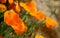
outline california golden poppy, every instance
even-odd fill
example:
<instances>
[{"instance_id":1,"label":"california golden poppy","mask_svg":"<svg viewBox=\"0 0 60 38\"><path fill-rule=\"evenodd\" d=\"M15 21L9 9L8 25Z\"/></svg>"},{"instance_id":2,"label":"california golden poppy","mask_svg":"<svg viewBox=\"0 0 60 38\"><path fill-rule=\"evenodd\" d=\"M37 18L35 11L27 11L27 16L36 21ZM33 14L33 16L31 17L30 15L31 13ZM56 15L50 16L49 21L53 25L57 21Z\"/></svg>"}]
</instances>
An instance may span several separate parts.
<instances>
[{"instance_id":1,"label":"california golden poppy","mask_svg":"<svg viewBox=\"0 0 60 38\"><path fill-rule=\"evenodd\" d=\"M39 12L37 11L35 2L32 1L28 3L20 2L20 6L24 8L26 11L30 12L30 16L31 15L38 19L39 20L44 20L45 16L43 12Z\"/></svg>"},{"instance_id":2,"label":"california golden poppy","mask_svg":"<svg viewBox=\"0 0 60 38\"><path fill-rule=\"evenodd\" d=\"M44 38L44 36L40 35L37 34L35 37L36 38Z\"/></svg>"},{"instance_id":3,"label":"california golden poppy","mask_svg":"<svg viewBox=\"0 0 60 38\"><path fill-rule=\"evenodd\" d=\"M45 19L45 14L41 11L40 11L35 15L36 19L37 19L41 21Z\"/></svg>"},{"instance_id":4,"label":"california golden poppy","mask_svg":"<svg viewBox=\"0 0 60 38\"><path fill-rule=\"evenodd\" d=\"M57 22L50 18L51 17L46 17L45 24L46 22L46 27L49 28L53 28L57 26Z\"/></svg>"},{"instance_id":5,"label":"california golden poppy","mask_svg":"<svg viewBox=\"0 0 60 38\"><path fill-rule=\"evenodd\" d=\"M7 10L6 6L4 4L0 4L0 12L3 12Z\"/></svg>"},{"instance_id":6,"label":"california golden poppy","mask_svg":"<svg viewBox=\"0 0 60 38\"><path fill-rule=\"evenodd\" d=\"M27 3L21 2L20 1L20 6L24 8L28 13L29 11L31 15L34 16L36 15L37 11L35 2L31 1Z\"/></svg>"},{"instance_id":7,"label":"california golden poppy","mask_svg":"<svg viewBox=\"0 0 60 38\"><path fill-rule=\"evenodd\" d=\"M6 22L6 24L12 27L17 34L20 34L26 31L24 30L27 30L27 26L25 26L25 25L21 19L20 20L19 15L12 10L8 11L7 10L4 14L4 22Z\"/></svg>"}]
</instances>

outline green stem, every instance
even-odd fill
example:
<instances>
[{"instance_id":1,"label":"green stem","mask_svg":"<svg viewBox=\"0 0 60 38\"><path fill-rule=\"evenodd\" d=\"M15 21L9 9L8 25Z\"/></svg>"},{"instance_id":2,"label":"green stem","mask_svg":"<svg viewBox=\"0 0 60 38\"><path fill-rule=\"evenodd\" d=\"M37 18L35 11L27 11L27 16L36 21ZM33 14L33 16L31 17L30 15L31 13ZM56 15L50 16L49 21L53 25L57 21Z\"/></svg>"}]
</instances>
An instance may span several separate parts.
<instances>
[{"instance_id":1,"label":"green stem","mask_svg":"<svg viewBox=\"0 0 60 38\"><path fill-rule=\"evenodd\" d=\"M24 14L22 18L23 22L25 20L29 13L28 12Z\"/></svg>"}]
</instances>

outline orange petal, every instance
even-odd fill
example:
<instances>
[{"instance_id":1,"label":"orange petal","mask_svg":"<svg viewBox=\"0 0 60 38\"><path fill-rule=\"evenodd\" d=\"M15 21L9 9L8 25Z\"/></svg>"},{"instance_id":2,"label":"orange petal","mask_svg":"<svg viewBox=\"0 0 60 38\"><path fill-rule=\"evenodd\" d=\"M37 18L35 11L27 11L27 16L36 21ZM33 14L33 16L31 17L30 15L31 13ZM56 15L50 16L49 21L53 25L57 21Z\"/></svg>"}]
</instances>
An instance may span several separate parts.
<instances>
[{"instance_id":1,"label":"orange petal","mask_svg":"<svg viewBox=\"0 0 60 38\"><path fill-rule=\"evenodd\" d=\"M11 26L17 34L20 34L26 31L24 30L27 30L27 26L25 26L23 22L20 18L19 15L12 10L8 11L7 10L4 14L4 22L6 22L6 24Z\"/></svg>"},{"instance_id":2,"label":"orange petal","mask_svg":"<svg viewBox=\"0 0 60 38\"><path fill-rule=\"evenodd\" d=\"M46 17L45 23L46 21L46 27L49 28L53 28L57 26L57 22L50 18L51 17Z\"/></svg>"},{"instance_id":3,"label":"orange petal","mask_svg":"<svg viewBox=\"0 0 60 38\"><path fill-rule=\"evenodd\" d=\"M15 5L15 3L11 3L10 5L10 9L11 8L16 12L20 12L20 7L17 2Z\"/></svg>"},{"instance_id":4,"label":"orange petal","mask_svg":"<svg viewBox=\"0 0 60 38\"><path fill-rule=\"evenodd\" d=\"M44 13L40 11L40 12L37 13L35 17L39 20L44 20L45 18L45 14Z\"/></svg>"}]
</instances>

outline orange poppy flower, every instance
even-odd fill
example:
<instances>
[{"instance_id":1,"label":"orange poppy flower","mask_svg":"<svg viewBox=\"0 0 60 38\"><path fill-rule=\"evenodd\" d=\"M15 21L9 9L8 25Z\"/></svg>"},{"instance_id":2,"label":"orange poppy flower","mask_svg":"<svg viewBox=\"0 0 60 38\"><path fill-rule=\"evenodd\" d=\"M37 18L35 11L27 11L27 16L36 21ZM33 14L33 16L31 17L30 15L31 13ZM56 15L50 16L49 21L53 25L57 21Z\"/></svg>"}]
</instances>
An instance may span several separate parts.
<instances>
[{"instance_id":1,"label":"orange poppy flower","mask_svg":"<svg viewBox=\"0 0 60 38\"><path fill-rule=\"evenodd\" d=\"M0 0L1 3L6 3L7 0Z\"/></svg>"},{"instance_id":2,"label":"orange poppy flower","mask_svg":"<svg viewBox=\"0 0 60 38\"><path fill-rule=\"evenodd\" d=\"M39 20L44 20L45 16L43 13L44 12L42 12L37 13L39 12L37 11L35 2L32 1L28 3L20 2L20 6L24 8L26 11L30 12L30 16L31 15L38 19Z\"/></svg>"},{"instance_id":3,"label":"orange poppy flower","mask_svg":"<svg viewBox=\"0 0 60 38\"><path fill-rule=\"evenodd\" d=\"M21 34L22 33L26 30L27 30L27 25L26 27L21 19L20 19L18 14L17 14L12 10L8 11L7 10L4 14L4 22L6 22L6 24L12 27L17 34Z\"/></svg>"},{"instance_id":4,"label":"orange poppy flower","mask_svg":"<svg viewBox=\"0 0 60 38\"><path fill-rule=\"evenodd\" d=\"M21 2L20 1L20 6L24 8L26 11L30 12L31 15L34 16L36 15L37 11L35 2L32 1L27 3Z\"/></svg>"},{"instance_id":5,"label":"orange poppy flower","mask_svg":"<svg viewBox=\"0 0 60 38\"><path fill-rule=\"evenodd\" d=\"M3 36L0 36L0 38L3 38Z\"/></svg>"},{"instance_id":6,"label":"orange poppy flower","mask_svg":"<svg viewBox=\"0 0 60 38\"><path fill-rule=\"evenodd\" d=\"M44 36L40 35L37 34L35 37L36 38L44 38Z\"/></svg>"},{"instance_id":7,"label":"orange poppy flower","mask_svg":"<svg viewBox=\"0 0 60 38\"><path fill-rule=\"evenodd\" d=\"M46 21L46 27L48 28L52 28L57 26L57 22L50 18L51 17L46 17L45 23Z\"/></svg>"},{"instance_id":8,"label":"orange poppy flower","mask_svg":"<svg viewBox=\"0 0 60 38\"><path fill-rule=\"evenodd\" d=\"M35 15L36 19L40 20L40 21L45 19L45 14L44 13L40 11L41 12L39 12Z\"/></svg>"},{"instance_id":9,"label":"orange poppy flower","mask_svg":"<svg viewBox=\"0 0 60 38\"><path fill-rule=\"evenodd\" d=\"M6 6L4 4L0 4L0 12L3 12L7 10Z\"/></svg>"}]
</instances>

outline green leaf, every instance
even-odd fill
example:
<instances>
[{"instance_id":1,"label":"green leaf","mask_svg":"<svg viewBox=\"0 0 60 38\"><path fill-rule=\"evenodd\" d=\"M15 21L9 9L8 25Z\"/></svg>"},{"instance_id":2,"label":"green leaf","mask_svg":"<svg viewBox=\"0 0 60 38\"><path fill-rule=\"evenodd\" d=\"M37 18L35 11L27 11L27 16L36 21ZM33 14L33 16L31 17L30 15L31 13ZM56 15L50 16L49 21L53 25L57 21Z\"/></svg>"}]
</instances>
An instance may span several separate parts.
<instances>
[{"instance_id":1,"label":"green leaf","mask_svg":"<svg viewBox=\"0 0 60 38\"><path fill-rule=\"evenodd\" d=\"M0 11L0 22L4 20L4 13L1 13Z\"/></svg>"},{"instance_id":2,"label":"green leaf","mask_svg":"<svg viewBox=\"0 0 60 38\"><path fill-rule=\"evenodd\" d=\"M0 35L2 35L4 31L7 27L8 26L4 23L6 22L1 22L0 25Z\"/></svg>"},{"instance_id":3,"label":"green leaf","mask_svg":"<svg viewBox=\"0 0 60 38\"><path fill-rule=\"evenodd\" d=\"M3 35L4 35L5 38L11 37L10 36L13 31L14 30L10 27L7 27L7 28Z\"/></svg>"},{"instance_id":4,"label":"green leaf","mask_svg":"<svg viewBox=\"0 0 60 38\"><path fill-rule=\"evenodd\" d=\"M25 20L28 15L29 17L29 13L27 11L22 17L23 22Z\"/></svg>"},{"instance_id":5,"label":"green leaf","mask_svg":"<svg viewBox=\"0 0 60 38\"><path fill-rule=\"evenodd\" d=\"M1 22L0 25L0 35L4 36L4 38L6 38L10 37L11 32L13 32L13 29L6 24L5 22Z\"/></svg>"}]
</instances>

